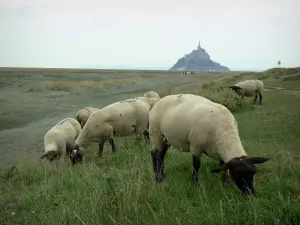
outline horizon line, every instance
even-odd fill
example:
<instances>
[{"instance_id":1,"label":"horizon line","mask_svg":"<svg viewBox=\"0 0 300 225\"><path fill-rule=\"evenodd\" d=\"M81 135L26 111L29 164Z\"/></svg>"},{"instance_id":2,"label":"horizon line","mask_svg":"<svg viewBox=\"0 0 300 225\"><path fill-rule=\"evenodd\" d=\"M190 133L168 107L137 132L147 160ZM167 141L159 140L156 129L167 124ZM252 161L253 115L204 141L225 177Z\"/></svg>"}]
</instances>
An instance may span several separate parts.
<instances>
[{"instance_id":1,"label":"horizon line","mask_svg":"<svg viewBox=\"0 0 300 225\"><path fill-rule=\"evenodd\" d=\"M144 66L146 67L140 66L142 67L136 66L124 66L106 67L102 66L96 67L90 66L89 68L88 66L82 67L36 67L16 66L0 66L0 70L7 69L45 69L50 70L48 69L61 70L89 70L132 70L153 71L157 71L176 72L183 72L181 71L169 71L169 68L165 67L152 67ZM267 68L263 69L240 69L236 68L234 69L230 69L230 71L194 71L197 72L218 72L223 73L234 72L245 71L249 72L254 71L254 72L267 70Z\"/></svg>"}]
</instances>

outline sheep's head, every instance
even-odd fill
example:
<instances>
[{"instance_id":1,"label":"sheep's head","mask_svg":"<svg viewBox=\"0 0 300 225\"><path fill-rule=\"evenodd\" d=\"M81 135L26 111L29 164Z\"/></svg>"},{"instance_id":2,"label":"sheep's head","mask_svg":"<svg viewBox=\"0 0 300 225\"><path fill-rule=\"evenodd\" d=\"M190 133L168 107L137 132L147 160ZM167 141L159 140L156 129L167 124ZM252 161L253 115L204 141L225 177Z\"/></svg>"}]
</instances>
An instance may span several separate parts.
<instances>
[{"instance_id":1,"label":"sheep's head","mask_svg":"<svg viewBox=\"0 0 300 225\"><path fill-rule=\"evenodd\" d=\"M75 144L72 148L71 152L70 153L70 157L69 155L72 165L74 165L78 163L81 163L82 162L84 153L79 149L79 145Z\"/></svg>"},{"instance_id":2,"label":"sheep's head","mask_svg":"<svg viewBox=\"0 0 300 225\"><path fill-rule=\"evenodd\" d=\"M51 162L56 159L58 159L60 157L62 153L60 151L52 150L53 151L49 151L43 154L40 158L41 159L46 158Z\"/></svg>"},{"instance_id":3,"label":"sheep's head","mask_svg":"<svg viewBox=\"0 0 300 225\"><path fill-rule=\"evenodd\" d=\"M236 91L234 92L240 95L243 95L244 91L245 90L240 87L235 85L227 87L231 89L234 91Z\"/></svg>"},{"instance_id":4,"label":"sheep's head","mask_svg":"<svg viewBox=\"0 0 300 225\"><path fill-rule=\"evenodd\" d=\"M256 173L256 169L254 164L260 164L265 162L269 160L269 158L255 157L241 156L243 157L238 157L231 159L228 163L224 164L218 169L211 170L211 172L219 173L223 173L229 170L232 179L243 195L249 195L254 194L254 176Z\"/></svg>"}]
</instances>

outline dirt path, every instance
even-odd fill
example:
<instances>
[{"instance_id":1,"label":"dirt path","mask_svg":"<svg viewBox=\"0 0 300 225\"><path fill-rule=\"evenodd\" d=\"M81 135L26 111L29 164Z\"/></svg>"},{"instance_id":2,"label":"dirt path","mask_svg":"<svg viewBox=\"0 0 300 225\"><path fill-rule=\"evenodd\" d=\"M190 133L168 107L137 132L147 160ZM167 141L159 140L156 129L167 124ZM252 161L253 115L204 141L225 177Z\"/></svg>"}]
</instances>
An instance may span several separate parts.
<instances>
[{"instance_id":1,"label":"dirt path","mask_svg":"<svg viewBox=\"0 0 300 225\"><path fill-rule=\"evenodd\" d=\"M267 86L265 86L264 90L266 91L275 90L287 92L291 94L296 95L298 97L300 97L300 89L291 89L279 87Z\"/></svg>"}]
</instances>

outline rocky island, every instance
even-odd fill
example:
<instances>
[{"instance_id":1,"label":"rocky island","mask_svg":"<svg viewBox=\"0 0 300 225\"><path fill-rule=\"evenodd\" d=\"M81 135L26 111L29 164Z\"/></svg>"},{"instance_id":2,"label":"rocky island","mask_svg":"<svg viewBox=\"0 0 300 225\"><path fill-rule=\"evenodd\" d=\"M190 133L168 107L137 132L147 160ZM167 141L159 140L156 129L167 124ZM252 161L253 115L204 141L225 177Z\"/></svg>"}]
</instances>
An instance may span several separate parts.
<instances>
[{"instance_id":1,"label":"rocky island","mask_svg":"<svg viewBox=\"0 0 300 225\"><path fill-rule=\"evenodd\" d=\"M193 72L202 71L212 71L227 72L231 70L228 67L220 65L220 64L211 60L209 55L200 45L200 40L197 49L192 51L192 52L179 59L178 60L169 70L170 71L195 71Z\"/></svg>"}]
</instances>

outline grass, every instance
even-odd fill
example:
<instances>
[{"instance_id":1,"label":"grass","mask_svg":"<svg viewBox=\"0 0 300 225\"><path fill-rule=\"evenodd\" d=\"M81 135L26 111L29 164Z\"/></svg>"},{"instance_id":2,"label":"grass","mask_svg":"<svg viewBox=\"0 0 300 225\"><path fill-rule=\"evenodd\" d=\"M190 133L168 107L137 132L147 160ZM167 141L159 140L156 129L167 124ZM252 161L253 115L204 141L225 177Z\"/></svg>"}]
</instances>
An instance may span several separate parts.
<instances>
[{"instance_id":1,"label":"grass","mask_svg":"<svg viewBox=\"0 0 300 225\"><path fill-rule=\"evenodd\" d=\"M300 115L299 97L291 92L273 89L264 92L264 105L251 105L251 99L247 98L242 102L220 87L233 83L238 80L260 75L251 73L226 77L214 76L212 80L200 79L201 75L189 83L182 82L180 75L173 75L173 82L167 83L163 75L145 77L137 82L142 88L132 92L122 91L112 84L106 92L116 94L95 93L95 89L82 91L80 95L74 95L76 86L66 91L57 91L45 90L29 92L25 87L33 78L23 81L23 86L5 89L16 101L21 92L24 96L19 99L19 104L29 95L36 103L24 102L29 106L15 116L11 115L18 104L11 104L11 109L4 109L13 124L10 129L6 128L0 131L1 153L10 150L10 156L23 155L0 171L0 224L175 224L300 224L300 177L298 171L300 167L299 140L300 129L299 125ZM242 198L235 186L222 187L219 176L208 171L213 168L218 167L218 163L203 155L201 164L199 186L194 188L190 183L192 162L190 155L171 149L167 153L165 161L165 171L167 175L162 185L155 185L152 169L149 145L143 142L137 144L131 137L116 139L118 152L113 154L109 145L105 145L104 159L97 159L97 144L93 144L87 153L83 164L71 168L67 158L51 163L35 158L43 152L42 139L45 131L61 118L71 114L80 106L105 104L134 95L140 95L150 87L161 94L176 93L200 93L221 102L231 101L233 106L241 104L239 108L233 110L239 126L239 132L244 146L249 155L270 157L273 159L258 166L255 184L257 197ZM17 148L3 149L3 147L14 142L22 144L23 151ZM282 77L295 76L294 74L279 76L281 78L273 81L274 86L280 87L284 81ZM41 98L54 99L52 107L37 99ZM74 108L69 106L64 110L55 108L67 105L77 104ZM18 126L17 122L22 120L24 114L28 121ZM35 151L35 154L24 157L27 151ZM73 80L64 78L68 84ZM35 122L35 118L46 117ZM161 82L161 86L155 85Z\"/></svg>"}]
</instances>

